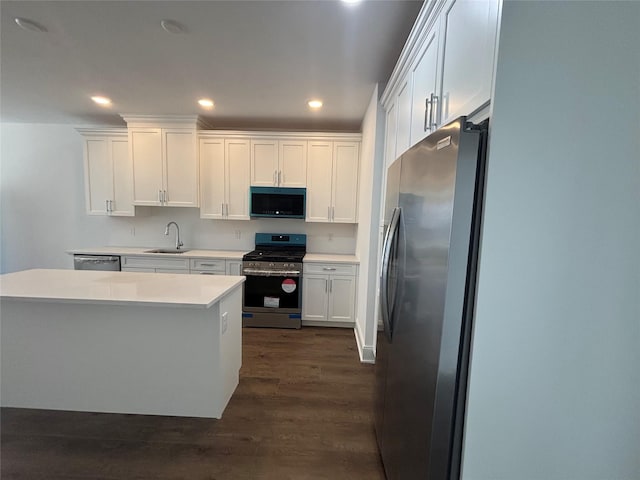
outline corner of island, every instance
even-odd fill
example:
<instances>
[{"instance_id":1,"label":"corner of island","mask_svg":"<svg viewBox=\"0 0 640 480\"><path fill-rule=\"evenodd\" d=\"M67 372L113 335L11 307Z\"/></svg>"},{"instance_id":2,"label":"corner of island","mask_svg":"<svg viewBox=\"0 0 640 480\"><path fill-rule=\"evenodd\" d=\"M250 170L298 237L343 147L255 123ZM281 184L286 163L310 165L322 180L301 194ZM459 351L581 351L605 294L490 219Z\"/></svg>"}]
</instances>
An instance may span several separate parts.
<instances>
[{"instance_id":1,"label":"corner of island","mask_svg":"<svg viewBox=\"0 0 640 480\"><path fill-rule=\"evenodd\" d=\"M1 405L11 407L220 418L238 383L242 357L242 276L223 276L35 269L0 275Z\"/></svg>"}]
</instances>

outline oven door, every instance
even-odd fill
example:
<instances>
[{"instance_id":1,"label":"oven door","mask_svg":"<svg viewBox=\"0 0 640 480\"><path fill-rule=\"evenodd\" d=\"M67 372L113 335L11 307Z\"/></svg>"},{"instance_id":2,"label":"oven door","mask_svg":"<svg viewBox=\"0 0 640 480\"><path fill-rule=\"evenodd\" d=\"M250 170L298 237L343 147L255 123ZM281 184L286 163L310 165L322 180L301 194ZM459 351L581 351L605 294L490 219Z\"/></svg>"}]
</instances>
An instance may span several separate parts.
<instances>
[{"instance_id":1,"label":"oven door","mask_svg":"<svg viewBox=\"0 0 640 480\"><path fill-rule=\"evenodd\" d=\"M301 313L301 295L302 277L298 275L290 276L279 273L273 272L268 275L254 275L245 273L246 278L243 291L243 312Z\"/></svg>"}]
</instances>

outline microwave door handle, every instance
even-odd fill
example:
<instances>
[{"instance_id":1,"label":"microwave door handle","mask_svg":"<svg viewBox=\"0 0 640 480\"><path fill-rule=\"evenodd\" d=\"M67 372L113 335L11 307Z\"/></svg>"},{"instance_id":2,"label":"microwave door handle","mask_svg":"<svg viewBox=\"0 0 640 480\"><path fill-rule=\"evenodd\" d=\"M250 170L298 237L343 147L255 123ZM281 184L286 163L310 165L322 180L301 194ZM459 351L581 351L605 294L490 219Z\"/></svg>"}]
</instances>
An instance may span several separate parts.
<instances>
[{"instance_id":1,"label":"microwave door handle","mask_svg":"<svg viewBox=\"0 0 640 480\"><path fill-rule=\"evenodd\" d=\"M389 273L391 246L395 240L400 214L400 207L395 207L392 216L383 244L380 290L381 311L384 329L386 336L390 342L392 338L391 321L391 314L388 291L389 287Z\"/></svg>"}]
</instances>

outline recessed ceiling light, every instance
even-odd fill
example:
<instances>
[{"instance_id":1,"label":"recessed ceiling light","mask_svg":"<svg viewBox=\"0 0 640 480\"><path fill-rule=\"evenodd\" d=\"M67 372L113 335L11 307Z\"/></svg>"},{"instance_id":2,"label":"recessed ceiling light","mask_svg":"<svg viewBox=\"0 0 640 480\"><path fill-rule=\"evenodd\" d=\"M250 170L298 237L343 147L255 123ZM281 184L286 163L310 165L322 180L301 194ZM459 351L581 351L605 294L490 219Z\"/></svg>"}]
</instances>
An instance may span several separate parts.
<instances>
[{"instance_id":1,"label":"recessed ceiling light","mask_svg":"<svg viewBox=\"0 0 640 480\"><path fill-rule=\"evenodd\" d=\"M322 107L323 106L323 102L320 100L311 100L308 102L308 106L313 109L318 109Z\"/></svg>"},{"instance_id":2,"label":"recessed ceiling light","mask_svg":"<svg viewBox=\"0 0 640 480\"><path fill-rule=\"evenodd\" d=\"M361 0L342 0L343 2L349 5L353 5L357 4L361 2Z\"/></svg>"},{"instance_id":3,"label":"recessed ceiling light","mask_svg":"<svg viewBox=\"0 0 640 480\"><path fill-rule=\"evenodd\" d=\"M207 109L211 109L214 107L214 103L212 100L205 98L203 98L198 100L198 104L202 107Z\"/></svg>"},{"instance_id":4,"label":"recessed ceiling light","mask_svg":"<svg viewBox=\"0 0 640 480\"><path fill-rule=\"evenodd\" d=\"M92 96L91 99L97 104L103 106L110 106L112 102L109 98L101 96Z\"/></svg>"},{"instance_id":5,"label":"recessed ceiling light","mask_svg":"<svg viewBox=\"0 0 640 480\"><path fill-rule=\"evenodd\" d=\"M181 34L186 33L186 27L178 22L173 20L165 19L160 22L161 27L168 33L177 34Z\"/></svg>"},{"instance_id":6,"label":"recessed ceiling light","mask_svg":"<svg viewBox=\"0 0 640 480\"><path fill-rule=\"evenodd\" d=\"M19 27L25 30L41 33L47 32L46 27L34 21L25 18L15 17L15 22Z\"/></svg>"}]
</instances>

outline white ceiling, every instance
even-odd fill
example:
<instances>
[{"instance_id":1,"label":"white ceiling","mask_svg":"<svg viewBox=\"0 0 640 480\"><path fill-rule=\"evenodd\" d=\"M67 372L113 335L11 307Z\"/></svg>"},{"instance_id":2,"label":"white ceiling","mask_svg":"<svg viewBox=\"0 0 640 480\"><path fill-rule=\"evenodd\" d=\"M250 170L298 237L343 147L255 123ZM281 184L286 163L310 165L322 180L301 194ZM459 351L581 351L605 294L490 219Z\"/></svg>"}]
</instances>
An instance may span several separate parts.
<instances>
[{"instance_id":1,"label":"white ceiling","mask_svg":"<svg viewBox=\"0 0 640 480\"><path fill-rule=\"evenodd\" d=\"M367 0L353 6L337 0L259 1L97 1L1 1L1 56L0 111L4 122L96 124L125 124L118 114L201 114L216 128L290 128L358 131L375 83L387 81L421 6L421 1ZM46 27L47 33L25 32L15 24L14 17L26 17ZM160 26L161 19L173 19L186 27L187 33L176 35L165 32ZM98 93L113 99L113 104L108 110L98 107L89 99ZM195 102L200 97L211 97L216 103L215 109L206 113ZM311 112L305 103L312 97L322 98L325 107L319 112Z\"/></svg>"}]
</instances>

